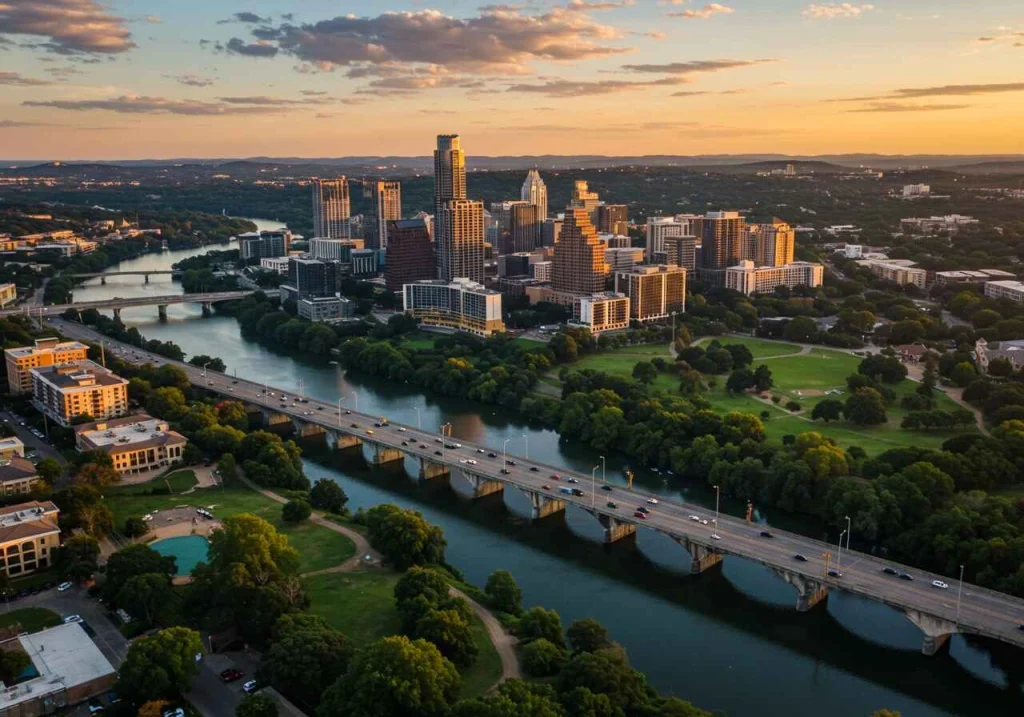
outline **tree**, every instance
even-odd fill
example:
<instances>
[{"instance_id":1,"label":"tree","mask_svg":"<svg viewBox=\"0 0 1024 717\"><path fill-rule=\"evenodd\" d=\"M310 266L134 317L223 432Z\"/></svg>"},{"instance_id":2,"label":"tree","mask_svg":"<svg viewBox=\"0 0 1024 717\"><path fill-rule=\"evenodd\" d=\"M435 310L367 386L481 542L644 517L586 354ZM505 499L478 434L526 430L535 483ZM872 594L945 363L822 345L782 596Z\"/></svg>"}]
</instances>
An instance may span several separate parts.
<instances>
[{"instance_id":1,"label":"tree","mask_svg":"<svg viewBox=\"0 0 1024 717\"><path fill-rule=\"evenodd\" d=\"M310 502L313 507L326 512L339 514L343 512L348 501L348 496L338 483L328 478L319 478L314 484L310 492Z\"/></svg>"},{"instance_id":2,"label":"tree","mask_svg":"<svg viewBox=\"0 0 1024 717\"><path fill-rule=\"evenodd\" d=\"M151 700L142 704L139 708L136 717L162 717L165 709L170 703L168 700Z\"/></svg>"},{"instance_id":3,"label":"tree","mask_svg":"<svg viewBox=\"0 0 1024 717\"><path fill-rule=\"evenodd\" d=\"M120 668L116 691L135 705L140 705L149 700L161 698L174 699L187 690L192 679L198 673L199 667L196 657L202 653L202 643L198 632L185 627L171 627L133 641Z\"/></svg>"},{"instance_id":4,"label":"tree","mask_svg":"<svg viewBox=\"0 0 1024 717\"><path fill-rule=\"evenodd\" d=\"M813 319L803 316L798 316L787 323L783 331L783 336L786 340L799 343L808 343L812 342L816 339L818 332L817 325Z\"/></svg>"},{"instance_id":5,"label":"tree","mask_svg":"<svg viewBox=\"0 0 1024 717\"><path fill-rule=\"evenodd\" d=\"M557 612L537 606L526 612L520 619L517 631L520 640L524 643L543 638L560 647L564 647L565 643L561 621Z\"/></svg>"},{"instance_id":6,"label":"tree","mask_svg":"<svg viewBox=\"0 0 1024 717\"><path fill-rule=\"evenodd\" d=\"M466 667L474 662L478 653L478 649L475 644L469 620L457 609L432 609L418 620L415 627L415 637L427 640L437 646L441 653L454 664L460 667Z\"/></svg>"},{"instance_id":7,"label":"tree","mask_svg":"<svg viewBox=\"0 0 1024 717\"><path fill-rule=\"evenodd\" d=\"M749 369L744 368L733 371L728 378L726 384L726 391L731 394L740 394L753 387L755 383L754 375Z\"/></svg>"},{"instance_id":8,"label":"tree","mask_svg":"<svg viewBox=\"0 0 1024 717\"><path fill-rule=\"evenodd\" d=\"M121 590L130 579L136 576L148 574L159 574L164 576L166 582L165 589L169 586L171 577L176 574L176 559L172 556L164 556L147 545L139 544L126 547L112 554L107 561L106 572L106 579L103 585L103 590L108 599L116 602Z\"/></svg>"},{"instance_id":9,"label":"tree","mask_svg":"<svg viewBox=\"0 0 1024 717\"><path fill-rule=\"evenodd\" d=\"M48 483L52 485L63 475L63 469L60 463L53 458L48 457L43 459L36 464L36 469L39 476Z\"/></svg>"},{"instance_id":10,"label":"tree","mask_svg":"<svg viewBox=\"0 0 1024 717\"><path fill-rule=\"evenodd\" d=\"M632 373L632 377L645 384L650 384L658 377L658 370L650 361L640 361L635 364Z\"/></svg>"},{"instance_id":11,"label":"tree","mask_svg":"<svg viewBox=\"0 0 1024 717\"><path fill-rule=\"evenodd\" d=\"M885 404L880 394L875 390L867 387L857 389L847 400L844 407L844 414L848 420L861 425L869 425L885 423L887 419L885 409Z\"/></svg>"},{"instance_id":12,"label":"tree","mask_svg":"<svg viewBox=\"0 0 1024 717\"><path fill-rule=\"evenodd\" d=\"M209 539L208 562L213 571L225 576L230 575L233 586L255 587L269 584L284 577L296 575L298 571L299 554L290 544L287 537L275 529L270 523L252 514L241 514L225 519L221 529L213 532Z\"/></svg>"},{"instance_id":13,"label":"tree","mask_svg":"<svg viewBox=\"0 0 1024 717\"><path fill-rule=\"evenodd\" d=\"M576 688L585 688L598 695L606 695L614 707L629 714L635 714L648 700L648 690L644 675L632 668L620 650L608 649L592 653L585 652L574 656L561 671L557 679L556 687L560 693L564 694Z\"/></svg>"},{"instance_id":14,"label":"tree","mask_svg":"<svg viewBox=\"0 0 1024 717\"><path fill-rule=\"evenodd\" d=\"M287 502L282 509L282 517L285 522L292 523L296 523L301 522L309 518L312 512L311 507L306 501L299 499L294 499Z\"/></svg>"},{"instance_id":15,"label":"tree","mask_svg":"<svg viewBox=\"0 0 1024 717\"><path fill-rule=\"evenodd\" d=\"M774 384L772 374L768 366L761 363L754 372L753 376L754 382L754 386L758 392L768 391Z\"/></svg>"},{"instance_id":16,"label":"tree","mask_svg":"<svg viewBox=\"0 0 1024 717\"><path fill-rule=\"evenodd\" d=\"M460 677L454 665L443 656L435 645L425 640L412 640L403 636L389 636L369 645L357 654L346 673L323 694L316 717L333 717L349 714L365 717L442 717L457 698L460 685Z\"/></svg>"},{"instance_id":17,"label":"tree","mask_svg":"<svg viewBox=\"0 0 1024 717\"><path fill-rule=\"evenodd\" d=\"M861 361L858 367L858 373L886 383L895 384L906 378L907 368L894 356L883 354L873 354Z\"/></svg>"},{"instance_id":18,"label":"tree","mask_svg":"<svg viewBox=\"0 0 1024 717\"><path fill-rule=\"evenodd\" d=\"M441 529L428 523L419 512L408 509L402 509L390 504L383 504L366 511L366 518L370 541L397 570L404 570L413 565L439 564L443 562L446 543Z\"/></svg>"},{"instance_id":19,"label":"tree","mask_svg":"<svg viewBox=\"0 0 1024 717\"><path fill-rule=\"evenodd\" d=\"M164 386L153 391L146 403L146 409L149 414L166 420L175 421L182 417L187 409L185 396L180 389L170 386Z\"/></svg>"},{"instance_id":20,"label":"tree","mask_svg":"<svg viewBox=\"0 0 1024 717\"><path fill-rule=\"evenodd\" d=\"M589 618L582 618L574 621L566 631L569 643L575 653L586 652L594 652L608 647L612 645L605 627L595 619Z\"/></svg>"},{"instance_id":21,"label":"tree","mask_svg":"<svg viewBox=\"0 0 1024 717\"><path fill-rule=\"evenodd\" d=\"M811 415L814 420L822 420L827 423L831 421L840 419L844 407L842 401L832 398L820 401L814 408Z\"/></svg>"},{"instance_id":22,"label":"tree","mask_svg":"<svg viewBox=\"0 0 1024 717\"><path fill-rule=\"evenodd\" d=\"M223 454L218 461L217 466L217 472L222 484L230 484L238 480L238 471L236 459L232 453L228 452Z\"/></svg>"},{"instance_id":23,"label":"tree","mask_svg":"<svg viewBox=\"0 0 1024 717\"><path fill-rule=\"evenodd\" d=\"M62 576L77 581L87 580L97 570L100 551L99 543L96 538L85 534L78 534L70 536L59 549L55 562L60 571Z\"/></svg>"},{"instance_id":24,"label":"tree","mask_svg":"<svg viewBox=\"0 0 1024 717\"><path fill-rule=\"evenodd\" d=\"M274 624L272 640L268 649L264 652L260 670L274 687L291 698L312 706L316 705L322 693L344 674L352 655L352 649L344 635L330 626L322 617L306 613L285 614Z\"/></svg>"},{"instance_id":25,"label":"tree","mask_svg":"<svg viewBox=\"0 0 1024 717\"><path fill-rule=\"evenodd\" d=\"M523 669L529 675L533 677L548 677L558 673L568 660L568 654L565 648L554 644L544 638L540 638L529 643L523 647L521 656Z\"/></svg>"},{"instance_id":26,"label":"tree","mask_svg":"<svg viewBox=\"0 0 1024 717\"><path fill-rule=\"evenodd\" d=\"M188 361L188 363L195 366L222 373L226 372L226 366L222 359L217 357L213 357L203 354L192 356Z\"/></svg>"},{"instance_id":27,"label":"tree","mask_svg":"<svg viewBox=\"0 0 1024 717\"><path fill-rule=\"evenodd\" d=\"M522 593L511 573L504 570L495 570L487 579L485 586L485 592L488 598L490 606L499 611L515 615L521 611L521 601Z\"/></svg>"},{"instance_id":28,"label":"tree","mask_svg":"<svg viewBox=\"0 0 1024 717\"><path fill-rule=\"evenodd\" d=\"M98 487L102 487L114 484L121 480L121 476L119 472L111 466L90 462L81 466L76 477L76 481L82 483Z\"/></svg>"},{"instance_id":29,"label":"tree","mask_svg":"<svg viewBox=\"0 0 1024 717\"><path fill-rule=\"evenodd\" d=\"M279 713L277 703L274 699L267 695L261 694L251 694L245 696L236 708L235 717L277 717Z\"/></svg>"},{"instance_id":30,"label":"tree","mask_svg":"<svg viewBox=\"0 0 1024 717\"><path fill-rule=\"evenodd\" d=\"M217 415L219 421L222 425L229 426L238 430L245 431L249 429L249 417L243 404L237 401L223 401L216 406Z\"/></svg>"},{"instance_id":31,"label":"tree","mask_svg":"<svg viewBox=\"0 0 1024 717\"><path fill-rule=\"evenodd\" d=\"M958 386L963 387L967 386L978 377L977 369L969 362L965 361L956 364L949 374L949 378Z\"/></svg>"},{"instance_id":32,"label":"tree","mask_svg":"<svg viewBox=\"0 0 1024 717\"><path fill-rule=\"evenodd\" d=\"M32 662L28 655L21 649L6 649L0 651L0 678L8 685L12 685L25 669L32 665Z\"/></svg>"},{"instance_id":33,"label":"tree","mask_svg":"<svg viewBox=\"0 0 1024 717\"><path fill-rule=\"evenodd\" d=\"M133 538L141 537L147 533L149 529L147 523L138 517L130 517L125 520L122 532L126 537Z\"/></svg>"},{"instance_id":34,"label":"tree","mask_svg":"<svg viewBox=\"0 0 1024 717\"><path fill-rule=\"evenodd\" d=\"M469 700L461 700L452 707L449 717L565 717L565 711L551 685L528 682L520 679L512 679L501 683L494 694Z\"/></svg>"},{"instance_id":35,"label":"tree","mask_svg":"<svg viewBox=\"0 0 1024 717\"><path fill-rule=\"evenodd\" d=\"M169 578L166 574L156 573L148 573L130 577L117 593L116 604L125 610L133 617L142 621L147 625L152 624L157 614L167 603L171 595L170 587L171 583Z\"/></svg>"},{"instance_id":36,"label":"tree","mask_svg":"<svg viewBox=\"0 0 1024 717\"><path fill-rule=\"evenodd\" d=\"M892 323L889 328L890 330L889 340L894 344L912 344L924 338L926 331L925 327L919 321L909 319Z\"/></svg>"}]
</instances>

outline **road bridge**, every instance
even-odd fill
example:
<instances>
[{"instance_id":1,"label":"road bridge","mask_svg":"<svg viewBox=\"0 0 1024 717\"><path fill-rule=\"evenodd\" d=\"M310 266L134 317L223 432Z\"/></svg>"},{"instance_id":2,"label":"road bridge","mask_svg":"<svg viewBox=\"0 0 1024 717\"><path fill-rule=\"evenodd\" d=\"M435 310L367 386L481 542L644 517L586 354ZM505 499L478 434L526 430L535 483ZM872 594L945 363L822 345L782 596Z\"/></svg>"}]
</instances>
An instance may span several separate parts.
<instances>
[{"instance_id":1,"label":"road bridge","mask_svg":"<svg viewBox=\"0 0 1024 717\"><path fill-rule=\"evenodd\" d=\"M144 283L149 283L150 276L155 275L169 275L173 278L179 278L185 273L180 270L138 270L134 271L125 271L94 273L82 273L68 274L71 278L78 279L83 279L101 278L101 285L106 285L108 277L125 276L143 276L145 280Z\"/></svg>"},{"instance_id":2,"label":"road bridge","mask_svg":"<svg viewBox=\"0 0 1024 717\"><path fill-rule=\"evenodd\" d=\"M476 497L500 493L509 487L529 497L534 519L541 519L573 505L593 515L604 528L604 540L609 543L631 537L639 527L665 534L690 553L693 574L711 569L728 556L755 561L775 573L796 590L796 610L807 611L826 600L830 590L844 590L883 603L903 612L923 633L922 653L932 655L940 650L956 632L969 633L1024 647L1024 600L854 551L842 551L841 573L829 574L829 568L837 568L838 547L786 531L771 529L771 537L762 536L763 527L721 514L716 527L707 508L661 498L641 490L629 490L597 481L595 473L585 476L483 446L458 443L433 431L392 423L381 428L378 418L313 398L302 399L295 393L177 362L110 340L80 325L58 321L61 332L81 340L105 341L130 361L175 365L185 371L195 386L239 401L262 414L267 425L291 423L300 436L322 436L331 448L365 447L371 463L381 465L411 459L418 463L421 479L446 479L456 471L470 484ZM882 571L887 567L915 577L908 581ZM946 590L932 586L933 579L950 584ZM638 513L641 507L650 511L642 519Z\"/></svg>"},{"instance_id":3,"label":"road bridge","mask_svg":"<svg viewBox=\"0 0 1024 717\"><path fill-rule=\"evenodd\" d=\"M69 309L84 311L90 309L113 311L114 315L119 318L121 309L145 306L157 306L161 318L166 318L166 307L171 304L190 303L201 303L205 314L210 311L214 303L244 298L256 292L252 289L229 291L125 298L117 297L110 299L70 303L33 308L33 313L41 312L45 316L56 316ZM23 308L0 310L0 317L24 313L27 309ZM268 290L264 292L267 296L278 296L278 290Z\"/></svg>"}]
</instances>

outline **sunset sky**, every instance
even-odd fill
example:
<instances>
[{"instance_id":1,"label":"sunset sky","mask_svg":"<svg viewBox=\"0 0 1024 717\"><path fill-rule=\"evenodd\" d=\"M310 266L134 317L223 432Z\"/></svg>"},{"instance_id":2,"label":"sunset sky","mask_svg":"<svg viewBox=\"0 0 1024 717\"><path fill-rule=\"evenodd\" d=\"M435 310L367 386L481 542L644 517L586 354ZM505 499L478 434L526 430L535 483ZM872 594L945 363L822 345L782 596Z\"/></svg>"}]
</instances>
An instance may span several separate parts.
<instances>
[{"instance_id":1,"label":"sunset sky","mask_svg":"<svg viewBox=\"0 0 1024 717\"><path fill-rule=\"evenodd\" d=\"M536 0L486 5L460 0L389 1L265 0L0 0L0 159L84 159L281 156L422 155L431 152L435 133L459 132L469 155L789 153L1024 153L1024 2L1017 0L881 0L869 4L783 0Z\"/></svg>"}]
</instances>

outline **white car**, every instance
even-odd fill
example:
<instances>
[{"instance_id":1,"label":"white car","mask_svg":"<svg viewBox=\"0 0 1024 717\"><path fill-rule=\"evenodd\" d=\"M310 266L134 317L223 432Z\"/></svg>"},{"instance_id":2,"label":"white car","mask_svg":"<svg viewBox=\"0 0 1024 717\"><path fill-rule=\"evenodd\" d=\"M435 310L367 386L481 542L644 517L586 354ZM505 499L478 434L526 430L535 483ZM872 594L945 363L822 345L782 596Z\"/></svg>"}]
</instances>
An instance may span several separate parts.
<instances>
[{"instance_id":1,"label":"white car","mask_svg":"<svg viewBox=\"0 0 1024 717\"><path fill-rule=\"evenodd\" d=\"M655 498L651 498L647 500L648 505L649 504L656 505L660 502Z\"/></svg>"},{"instance_id":2,"label":"white car","mask_svg":"<svg viewBox=\"0 0 1024 717\"><path fill-rule=\"evenodd\" d=\"M71 582L63 582L57 586L58 592L63 592L69 590L74 586Z\"/></svg>"},{"instance_id":3,"label":"white car","mask_svg":"<svg viewBox=\"0 0 1024 717\"><path fill-rule=\"evenodd\" d=\"M407 430L407 429L403 427L399 427L397 430L400 432L406 432Z\"/></svg>"},{"instance_id":4,"label":"white car","mask_svg":"<svg viewBox=\"0 0 1024 717\"><path fill-rule=\"evenodd\" d=\"M63 620L64 624L78 623L82 622L82 618L79 614L74 614L64 617Z\"/></svg>"},{"instance_id":5,"label":"white car","mask_svg":"<svg viewBox=\"0 0 1024 717\"><path fill-rule=\"evenodd\" d=\"M257 689L257 683L255 680L251 680L244 683L242 687L243 691L247 694L251 694L253 692Z\"/></svg>"},{"instance_id":6,"label":"white car","mask_svg":"<svg viewBox=\"0 0 1024 717\"><path fill-rule=\"evenodd\" d=\"M466 462L469 464L473 465L477 465L478 462L474 459L468 459Z\"/></svg>"},{"instance_id":7,"label":"white car","mask_svg":"<svg viewBox=\"0 0 1024 717\"><path fill-rule=\"evenodd\" d=\"M460 459L460 463L464 464L468 463L468 460L466 459Z\"/></svg>"},{"instance_id":8,"label":"white car","mask_svg":"<svg viewBox=\"0 0 1024 717\"><path fill-rule=\"evenodd\" d=\"M153 516L151 514L147 514L142 517L142 521L148 522L153 520Z\"/></svg>"},{"instance_id":9,"label":"white car","mask_svg":"<svg viewBox=\"0 0 1024 717\"><path fill-rule=\"evenodd\" d=\"M933 580L931 584L934 587L941 589L948 589L948 584L942 581L938 580Z\"/></svg>"},{"instance_id":10,"label":"white car","mask_svg":"<svg viewBox=\"0 0 1024 717\"><path fill-rule=\"evenodd\" d=\"M706 519L703 519L700 521L702 525L708 525L709 523L710 522Z\"/></svg>"},{"instance_id":11,"label":"white car","mask_svg":"<svg viewBox=\"0 0 1024 717\"><path fill-rule=\"evenodd\" d=\"M700 522L700 517L696 515L690 515L689 518L691 521Z\"/></svg>"}]
</instances>

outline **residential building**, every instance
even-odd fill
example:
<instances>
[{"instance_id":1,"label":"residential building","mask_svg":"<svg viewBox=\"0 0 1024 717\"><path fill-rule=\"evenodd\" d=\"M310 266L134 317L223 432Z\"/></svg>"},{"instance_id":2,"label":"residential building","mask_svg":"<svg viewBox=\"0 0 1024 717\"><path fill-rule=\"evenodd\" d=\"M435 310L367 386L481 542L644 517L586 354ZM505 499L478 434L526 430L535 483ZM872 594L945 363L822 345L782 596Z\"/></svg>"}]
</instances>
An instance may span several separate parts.
<instances>
[{"instance_id":1,"label":"residential building","mask_svg":"<svg viewBox=\"0 0 1024 717\"><path fill-rule=\"evenodd\" d=\"M643 263L645 256L645 249L638 247L632 248L613 248L605 249L604 254L607 270L609 273L613 274L618 271L631 269L635 265Z\"/></svg>"},{"instance_id":2,"label":"residential building","mask_svg":"<svg viewBox=\"0 0 1024 717\"><path fill-rule=\"evenodd\" d=\"M404 285L403 290L403 302L404 310L420 319L423 326L464 331L486 337L505 330L502 320L501 293L486 288L481 284L461 277L451 281L439 280L421 281Z\"/></svg>"},{"instance_id":3,"label":"residential building","mask_svg":"<svg viewBox=\"0 0 1024 717\"><path fill-rule=\"evenodd\" d=\"M536 169L530 169L521 188L521 200L533 205L537 207L537 213L538 221L542 222L548 217L548 199L546 186Z\"/></svg>"},{"instance_id":4,"label":"residential building","mask_svg":"<svg viewBox=\"0 0 1024 717\"><path fill-rule=\"evenodd\" d=\"M589 329L592 334L597 335L607 331L615 331L628 329L630 321L630 300L625 295L613 292L601 292L596 294L579 297L576 315L571 323Z\"/></svg>"},{"instance_id":5,"label":"residential building","mask_svg":"<svg viewBox=\"0 0 1024 717\"><path fill-rule=\"evenodd\" d=\"M434 168L435 222L440 213L441 207L453 200L465 200L467 196L465 156L462 149L459 135L437 135L437 147L434 152ZM435 231L435 241L439 239Z\"/></svg>"},{"instance_id":6,"label":"residential building","mask_svg":"<svg viewBox=\"0 0 1024 717\"><path fill-rule=\"evenodd\" d=\"M313 259L325 261L335 261L348 264L351 260L351 251L365 248L365 241L361 239L347 239L313 238L309 241L309 251Z\"/></svg>"},{"instance_id":7,"label":"residential building","mask_svg":"<svg viewBox=\"0 0 1024 717\"><path fill-rule=\"evenodd\" d=\"M338 271L337 264L333 262L327 262L305 257L291 257L289 263L288 282L289 286L294 288L297 299L322 296L332 296L338 291Z\"/></svg>"},{"instance_id":8,"label":"residential building","mask_svg":"<svg viewBox=\"0 0 1024 717\"><path fill-rule=\"evenodd\" d=\"M363 190L364 198L370 199L370 208L364 219L363 231L366 242L366 248L383 249L387 247L388 238L387 231L389 222L395 221L402 218L401 200L401 182L395 181L376 180L363 182Z\"/></svg>"},{"instance_id":9,"label":"residential building","mask_svg":"<svg viewBox=\"0 0 1024 717\"><path fill-rule=\"evenodd\" d=\"M57 713L71 713L70 707L107 692L112 688L118 677L115 669L80 623L74 622L55 626L32 633L24 633L0 643L0 649L5 652L17 650L28 656L32 667L28 676L0 692L0 714L10 717L40 717Z\"/></svg>"},{"instance_id":10,"label":"residential building","mask_svg":"<svg viewBox=\"0 0 1024 717\"><path fill-rule=\"evenodd\" d=\"M474 200L462 199L451 199L441 205L435 217L435 251L436 275L440 280L449 281L459 278L467 278L475 282L482 282L484 278L484 243L483 202Z\"/></svg>"},{"instance_id":11,"label":"residential building","mask_svg":"<svg viewBox=\"0 0 1024 717\"><path fill-rule=\"evenodd\" d=\"M363 249L351 251L351 275L361 277L371 277L376 276L380 271L381 257L381 253L387 250Z\"/></svg>"},{"instance_id":12,"label":"residential building","mask_svg":"<svg viewBox=\"0 0 1024 717\"><path fill-rule=\"evenodd\" d=\"M705 218L702 245L702 267L708 269L723 269L737 264L745 256L744 243L747 234L745 218L735 211L707 212Z\"/></svg>"},{"instance_id":13,"label":"residential building","mask_svg":"<svg viewBox=\"0 0 1024 717\"><path fill-rule=\"evenodd\" d=\"M266 257L260 259L260 266L265 269L269 270L282 275L288 275L288 270L289 258L285 256L280 257Z\"/></svg>"},{"instance_id":14,"label":"residential building","mask_svg":"<svg viewBox=\"0 0 1024 717\"><path fill-rule=\"evenodd\" d=\"M13 396L32 392L32 379L30 371L36 368L69 364L87 359L88 346L77 341L62 342L55 336L35 340L33 346L20 347L5 350L6 371L8 379L9 391Z\"/></svg>"},{"instance_id":15,"label":"residential building","mask_svg":"<svg viewBox=\"0 0 1024 717\"><path fill-rule=\"evenodd\" d=\"M993 269L983 269L980 270L940 271L934 273L934 280L940 284L975 283L983 283L991 281L1014 280L1017 276L1013 273L1008 271Z\"/></svg>"},{"instance_id":16,"label":"residential building","mask_svg":"<svg viewBox=\"0 0 1024 717\"><path fill-rule=\"evenodd\" d=\"M589 214L585 207L569 207L566 212L559 242L555 245L553 283L555 291L580 295L590 295L602 292L607 271L604 258L604 249L591 222Z\"/></svg>"},{"instance_id":17,"label":"residential building","mask_svg":"<svg viewBox=\"0 0 1024 717\"><path fill-rule=\"evenodd\" d=\"M832 236L837 236L849 234L859 234L862 230L861 228L851 224L845 224L841 225L832 225L824 228L824 232Z\"/></svg>"},{"instance_id":18,"label":"residential building","mask_svg":"<svg viewBox=\"0 0 1024 717\"><path fill-rule=\"evenodd\" d=\"M5 307L17 299L17 286L13 283L4 283L0 285L0 308Z\"/></svg>"},{"instance_id":19,"label":"residential building","mask_svg":"<svg viewBox=\"0 0 1024 717\"><path fill-rule=\"evenodd\" d=\"M15 436L0 438L0 460L5 461L10 460L14 457L25 457L25 448L23 442Z\"/></svg>"},{"instance_id":20,"label":"residential building","mask_svg":"<svg viewBox=\"0 0 1024 717\"><path fill-rule=\"evenodd\" d=\"M530 272L530 266L532 262L540 258L540 254L533 254L529 252L519 252L517 253L500 255L497 259L497 273L499 277L514 276L527 276Z\"/></svg>"},{"instance_id":21,"label":"residential building","mask_svg":"<svg viewBox=\"0 0 1024 717\"><path fill-rule=\"evenodd\" d=\"M385 279L387 290L391 292L400 292L404 284L431 279L436 276L434 250L427 225L423 219L391 221L388 227L388 243L386 248Z\"/></svg>"},{"instance_id":22,"label":"residential building","mask_svg":"<svg viewBox=\"0 0 1024 717\"><path fill-rule=\"evenodd\" d=\"M53 551L60 547L59 508L51 501L31 501L0 508L0 569L5 570L8 577L13 577L50 567L53 559Z\"/></svg>"},{"instance_id":23,"label":"residential building","mask_svg":"<svg viewBox=\"0 0 1024 717\"><path fill-rule=\"evenodd\" d=\"M585 209L589 216L591 223L596 221L596 212L600 202L598 193L589 191L588 181L584 180L576 180L574 183L574 189L572 193L570 205L571 208L580 208Z\"/></svg>"},{"instance_id":24,"label":"residential building","mask_svg":"<svg viewBox=\"0 0 1024 717\"><path fill-rule=\"evenodd\" d=\"M599 239L605 244L606 248L632 248L632 241L630 237L624 235L604 233L598 233Z\"/></svg>"},{"instance_id":25,"label":"residential building","mask_svg":"<svg viewBox=\"0 0 1024 717\"><path fill-rule=\"evenodd\" d=\"M505 246L501 248L500 253L530 252L541 244L541 218L538 207L533 204L519 202L513 205L510 210L508 231Z\"/></svg>"},{"instance_id":26,"label":"residential building","mask_svg":"<svg viewBox=\"0 0 1024 717\"><path fill-rule=\"evenodd\" d=\"M342 176L334 179L324 179L316 178L311 180L313 225L313 237L320 238L345 239L351 238L351 211L349 185L346 177Z\"/></svg>"},{"instance_id":27,"label":"residential building","mask_svg":"<svg viewBox=\"0 0 1024 717\"><path fill-rule=\"evenodd\" d=\"M14 456L0 461L0 495L6 496L15 495L28 494L40 480L36 466L30 461L18 456Z\"/></svg>"},{"instance_id":28,"label":"residential building","mask_svg":"<svg viewBox=\"0 0 1024 717\"><path fill-rule=\"evenodd\" d=\"M113 418L126 415L128 406L127 386L129 381L88 359L55 366L31 368L33 403L50 419L65 427L71 425L72 421L81 416L89 416L96 420Z\"/></svg>"},{"instance_id":29,"label":"residential building","mask_svg":"<svg viewBox=\"0 0 1024 717\"><path fill-rule=\"evenodd\" d=\"M651 258L657 253L665 251L665 238L683 236L690 233L685 223L678 221L673 217L649 217L646 226L646 256Z\"/></svg>"},{"instance_id":30,"label":"residential building","mask_svg":"<svg viewBox=\"0 0 1024 717\"><path fill-rule=\"evenodd\" d=\"M787 265L794 262L795 243L795 232L789 224L776 218L769 224L750 225L750 232L753 253L742 258L752 258L756 266L766 266L771 267Z\"/></svg>"},{"instance_id":31,"label":"residential building","mask_svg":"<svg viewBox=\"0 0 1024 717\"><path fill-rule=\"evenodd\" d=\"M76 447L79 452L99 451L109 455L116 470L123 475L128 475L166 468L182 460L187 440L183 435L171 429L167 422L143 413L119 418L90 422L75 427Z\"/></svg>"},{"instance_id":32,"label":"residential building","mask_svg":"<svg viewBox=\"0 0 1024 717\"><path fill-rule=\"evenodd\" d=\"M975 363L981 373L988 373L989 365L992 360L1001 358L1009 361L1016 372L1024 368L1024 341L1010 341L996 342L994 347L990 347L987 341L983 338L979 338L976 342L975 349Z\"/></svg>"},{"instance_id":33,"label":"residential building","mask_svg":"<svg viewBox=\"0 0 1024 717\"><path fill-rule=\"evenodd\" d=\"M266 230L258 232L250 232L239 235L239 244L240 258L245 261L254 260L261 260L266 257L282 257L288 255L292 239L292 235L290 231L283 229L279 230Z\"/></svg>"},{"instance_id":34,"label":"residential building","mask_svg":"<svg viewBox=\"0 0 1024 717\"><path fill-rule=\"evenodd\" d=\"M553 274L553 261L539 261L531 264L529 268L531 277L539 282L550 282Z\"/></svg>"},{"instance_id":35,"label":"residential building","mask_svg":"<svg viewBox=\"0 0 1024 717\"><path fill-rule=\"evenodd\" d=\"M674 265L643 265L615 273L615 292L628 296L630 318L642 322L654 321L667 318L672 314L685 311L686 277L686 270Z\"/></svg>"},{"instance_id":36,"label":"residential building","mask_svg":"<svg viewBox=\"0 0 1024 717\"><path fill-rule=\"evenodd\" d=\"M690 272L694 272L697 268L697 237L690 235L682 235L678 236L667 236L662 239L663 253L663 258L647 256L650 263L662 263L678 266Z\"/></svg>"},{"instance_id":37,"label":"residential building","mask_svg":"<svg viewBox=\"0 0 1024 717\"><path fill-rule=\"evenodd\" d=\"M951 234L957 233L960 228L964 226L978 224L979 220L969 216L953 214L941 216L933 216L925 218L904 218L900 219L901 229L916 229L924 233L933 233L945 231Z\"/></svg>"},{"instance_id":38,"label":"residential building","mask_svg":"<svg viewBox=\"0 0 1024 717\"><path fill-rule=\"evenodd\" d=\"M986 297L998 299L1006 299L1018 303L1024 302L1024 282L1016 280L1002 280L1000 281L989 281L984 284L984 293Z\"/></svg>"},{"instance_id":39,"label":"residential building","mask_svg":"<svg viewBox=\"0 0 1024 717\"><path fill-rule=\"evenodd\" d=\"M605 233L624 236L628 236L628 206L620 204L602 204L597 207L597 231L600 233Z\"/></svg>"},{"instance_id":40,"label":"residential building","mask_svg":"<svg viewBox=\"0 0 1024 717\"><path fill-rule=\"evenodd\" d=\"M336 296L323 296L300 299L297 303L297 312L299 316L313 322L334 322L352 318L354 314L354 302L344 297Z\"/></svg>"},{"instance_id":41,"label":"residential building","mask_svg":"<svg viewBox=\"0 0 1024 717\"><path fill-rule=\"evenodd\" d=\"M894 282L901 285L913 284L924 290L927 283L927 274L926 270L909 266L912 262L906 264L893 260L873 260L868 259L857 262L864 266L881 279Z\"/></svg>"},{"instance_id":42,"label":"residential building","mask_svg":"<svg viewBox=\"0 0 1024 717\"><path fill-rule=\"evenodd\" d=\"M928 197L930 194L930 186L925 184L915 184L911 185L904 185L902 189L902 199L914 199Z\"/></svg>"},{"instance_id":43,"label":"residential building","mask_svg":"<svg viewBox=\"0 0 1024 717\"><path fill-rule=\"evenodd\" d=\"M564 219L560 218L545 219L541 227L541 245L545 247L553 247L558 243Z\"/></svg>"},{"instance_id":44,"label":"residential building","mask_svg":"<svg viewBox=\"0 0 1024 717\"><path fill-rule=\"evenodd\" d=\"M857 259L862 258L864 251L864 245L846 244L841 249L837 249L835 253L842 253L846 259Z\"/></svg>"},{"instance_id":45,"label":"residential building","mask_svg":"<svg viewBox=\"0 0 1024 717\"><path fill-rule=\"evenodd\" d=\"M728 267L723 271L725 288L749 295L773 292L779 286L792 287L802 285L816 287L822 284L824 267L820 264L805 262L797 262L777 267L756 267L752 260L741 260L734 266Z\"/></svg>"}]
</instances>

